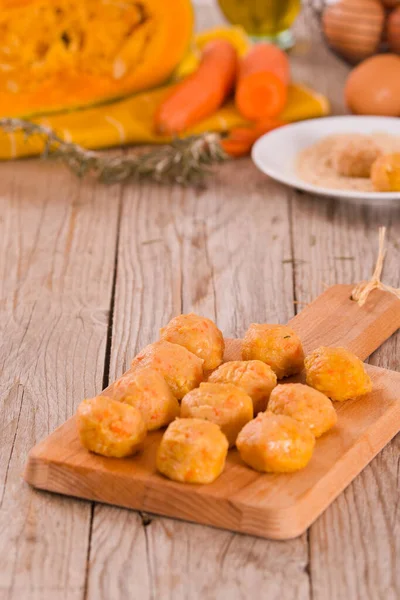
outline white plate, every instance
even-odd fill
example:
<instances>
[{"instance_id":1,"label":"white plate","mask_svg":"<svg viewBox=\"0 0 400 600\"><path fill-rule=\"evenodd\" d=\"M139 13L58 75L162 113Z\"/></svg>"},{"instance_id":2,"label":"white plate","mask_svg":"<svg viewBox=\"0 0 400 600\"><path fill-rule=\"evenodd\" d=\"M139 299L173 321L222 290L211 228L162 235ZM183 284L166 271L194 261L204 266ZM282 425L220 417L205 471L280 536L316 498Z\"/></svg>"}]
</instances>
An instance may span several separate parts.
<instances>
[{"instance_id":1,"label":"white plate","mask_svg":"<svg viewBox=\"0 0 400 600\"><path fill-rule=\"evenodd\" d=\"M300 151L329 135L345 133L356 133L369 134L377 132L400 136L400 119L388 117L358 116L340 116L308 120L284 126L265 135L258 140L253 147L252 158L257 167L272 178L291 187L318 195L343 198L366 202L382 203L395 200L400 201L400 192L367 192L331 189L311 184L299 178L296 172L296 160Z\"/></svg>"}]
</instances>

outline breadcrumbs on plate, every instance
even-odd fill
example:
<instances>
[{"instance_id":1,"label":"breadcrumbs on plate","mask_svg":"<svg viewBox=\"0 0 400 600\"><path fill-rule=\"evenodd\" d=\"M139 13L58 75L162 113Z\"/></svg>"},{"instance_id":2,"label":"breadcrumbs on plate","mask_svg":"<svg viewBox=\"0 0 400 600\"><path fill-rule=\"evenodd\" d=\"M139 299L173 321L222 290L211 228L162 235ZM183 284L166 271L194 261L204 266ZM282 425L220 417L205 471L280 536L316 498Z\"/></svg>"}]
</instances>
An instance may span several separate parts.
<instances>
[{"instance_id":1,"label":"breadcrumbs on plate","mask_svg":"<svg viewBox=\"0 0 400 600\"><path fill-rule=\"evenodd\" d=\"M373 192L374 189L370 178L362 177L350 177L337 174L337 162L335 159L338 146L343 146L347 139L350 145L358 134L339 134L326 137L301 151L298 156L296 168L298 176L303 180L316 186L333 189ZM387 154L400 151L400 137L378 132L368 136L372 143L380 149L382 154Z\"/></svg>"}]
</instances>

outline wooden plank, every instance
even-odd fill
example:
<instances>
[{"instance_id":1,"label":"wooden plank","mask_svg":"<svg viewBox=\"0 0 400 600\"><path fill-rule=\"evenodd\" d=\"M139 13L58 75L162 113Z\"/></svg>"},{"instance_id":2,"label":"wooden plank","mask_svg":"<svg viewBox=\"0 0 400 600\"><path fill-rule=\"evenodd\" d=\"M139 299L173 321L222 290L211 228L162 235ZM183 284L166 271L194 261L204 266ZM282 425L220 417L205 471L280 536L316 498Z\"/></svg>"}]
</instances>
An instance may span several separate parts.
<instances>
[{"instance_id":1,"label":"wooden plank","mask_svg":"<svg viewBox=\"0 0 400 600\"><path fill-rule=\"evenodd\" d=\"M195 600L218 600L228 598L235 600L264 597L278 599L283 592L289 600L308 598L307 553L307 544L306 537L284 543L247 536L167 519L155 518L147 528L149 562L153 575L153 598L164 597Z\"/></svg>"},{"instance_id":2,"label":"wooden plank","mask_svg":"<svg viewBox=\"0 0 400 600\"><path fill-rule=\"evenodd\" d=\"M397 297L389 293L377 290L370 294L364 306L360 307L351 297L354 288L353 284L339 284L329 288L303 309L291 322L295 330L302 332L302 343L306 353L314 349L316 345L344 346L363 360L367 358L400 328L400 303Z\"/></svg>"},{"instance_id":3,"label":"wooden plank","mask_svg":"<svg viewBox=\"0 0 400 600\"><path fill-rule=\"evenodd\" d=\"M234 165L225 165L204 191L161 190L147 187L125 190L120 244L110 377L115 378L127 368L133 355L143 346L158 337L158 329L177 313L193 310L216 319L229 335L242 335L249 320L271 319L284 322L293 315L291 263L281 263L291 257L287 218L287 203L278 186L269 186L267 211L263 180L246 160L238 173ZM139 515L120 509L97 505L95 513L91 550L94 563L89 572L88 598L108 600L111 589L119 597L125 597L126 585L132 597L190 599L230 597L235 600L256 592L274 599L279 597L283 588L287 598L308 598L307 551L306 536L283 544L154 516ZM126 582L126 568L130 571L140 565L141 578L131 578ZM122 562L118 557L119 545L129 549ZM131 546L131 536L135 536L135 544ZM283 578L283 565L288 576ZM259 231L250 237L249 231Z\"/></svg>"},{"instance_id":4,"label":"wooden plank","mask_svg":"<svg viewBox=\"0 0 400 600\"><path fill-rule=\"evenodd\" d=\"M398 459L400 448L400 436L396 437L374 460L329 508L310 530L310 571L314 600L363 597L368 598L398 598L400 591L400 572L397 559L400 551L399 521L397 512L398 502ZM357 282L370 277L376 260L378 245L378 225L388 226L388 250L385 263L384 280L394 286L400 286L398 263L400 258L399 248L400 228L398 222L398 210L360 206L318 198L312 199L302 195L292 194L292 219L294 236L296 296L301 303L307 303L326 286L339 282ZM370 358L372 364L399 370L399 353L400 335L396 334Z\"/></svg>"},{"instance_id":5,"label":"wooden plank","mask_svg":"<svg viewBox=\"0 0 400 600\"><path fill-rule=\"evenodd\" d=\"M90 521L90 504L34 491L21 481L21 472L30 448L73 413L80 398L92 394L101 386L113 270L118 208L118 188L99 188L90 183L84 185L60 167L33 161L1 165L1 185L2 214L0 220L0 329L0 398L1 447L0 458L0 598L38 600L57 599L80 600L84 593Z\"/></svg>"}]
</instances>

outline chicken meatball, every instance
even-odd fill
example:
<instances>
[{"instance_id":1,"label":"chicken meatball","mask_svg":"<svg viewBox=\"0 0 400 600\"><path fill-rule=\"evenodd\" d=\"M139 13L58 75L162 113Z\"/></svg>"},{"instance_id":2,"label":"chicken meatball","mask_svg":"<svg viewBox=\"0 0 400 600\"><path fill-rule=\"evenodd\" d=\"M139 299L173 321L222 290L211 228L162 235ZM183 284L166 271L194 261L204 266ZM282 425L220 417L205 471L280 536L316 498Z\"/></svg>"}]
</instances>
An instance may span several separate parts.
<instances>
[{"instance_id":1,"label":"chicken meatball","mask_svg":"<svg viewBox=\"0 0 400 600\"><path fill-rule=\"evenodd\" d=\"M251 398L240 388L232 384L214 383L202 383L199 388L193 390L183 398L181 406L181 417L186 418L190 417L203 419L217 423L227 438L230 446L234 446L238 434L244 425L253 418L253 406Z\"/></svg>"},{"instance_id":2,"label":"chicken meatball","mask_svg":"<svg viewBox=\"0 0 400 600\"><path fill-rule=\"evenodd\" d=\"M375 191L382 192L400 192L400 152L391 154L385 155L377 159L372 166L371 175L371 180Z\"/></svg>"},{"instance_id":3,"label":"chicken meatball","mask_svg":"<svg viewBox=\"0 0 400 600\"><path fill-rule=\"evenodd\" d=\"M289 327L282 325L260 324L251 324L244 337L242 351L242 356L243 360L260 360L270 366L279 379L299 373L303 369L304 363L304 353L301 342L297 334Z\"/></svg>"},{"instance_id":4,"label":"chicken meatball","mask_svg":"<svg viewBox=\"0 0 400 600\"><path fill-rule=\"evenodd\" d=\"M382 153L381 149L375 141L370 136L364 135L353 135L350 140L348 136L344 136L334 146L332 154L332 164L338 175L356 178L366 178L370 177L372 166L374 162Z\"/></svg>"},{"instance_id":5,"label":"chicken meatball","mask_svg":"<svg viewBox=\"0 0 400 600\"><path fill-rule=\"evenodd\" d=\"M149 368L126 374L113 384L110 394L114 400L124 402L138 409L141 413L145 421L148 430L154 430L167 425L175 419L180 414L180 408L179 403L164 378L159 372Z\"/></svg>"},{"instance_id":6,"label":"chicken meatball","mask_svg":"<svg viewBox=\"0 0 400 600\"><path fill-rule=\"evenodd\" d=\"M191 390L197 387L203 379L203 360L182 346L162 340L145 347L132 361L132 368L135 370L140 370L144 368L151 368L161 373L170 387L175 397L180 399Z\"/></svg>"},{"instance_id":7,"label":"chicken meatball","mask_svg":"<svg viewBox=\"0 0 400 600\"><path fill-rule=\"evenodd\" d=\"M243 389L251 398L253 402L254 414L256 415L260 412L265 411L271 393L277 382L276 375L270 366L258 360L251 360L247 361L232 361L224 363L215 371L210 376L208 381L214 383L231 383Z\"/></svg>"},{"instance_id":8,"label":"chicken meatball","mask_svg":"<svg viewBox=\"0 0 400 600\"><path fill-rule=\"evenodd\" d=\"M286 415L276 415L268 411L264 413L259 413L257 417L245 425L237 439L237 447L243 461L257 471L275 473L284 473L296 471L306 466L311 458L315 444L315 438L308 426Z\"/></svg>"},{"instance_id":9,"label":"chicken meatball","mask_svg":"<svg viewBox=\"0 0 400 600\"><path fill-rule=\"evenodd\" d=\"M372 390L372 382L365 370L363 362L353 354L344 348L338 347L320 347L307 356L305 360L306 372L306 381L308 385L318 390L330 398L335 401L344 401L348 399L358 397L368 393Z\"/></svg>"},{"instance_id":10,"label":"chicken meatball","mask_svg":"<svg viewBox=\"0 0 400 600\"><path fill-rule=\"evenodd\" d=\"M190 418L192 419L177 419L169 425L162 439L158 449L156 462L158 471L170 479L181 482L205 484L213 482L223 471L228 449L228 442L225 436L216 424L200 419Z\"/></svg>"},{"instance_id":11,"label":"chicken meatball","mask_svg":"<svg viewBox=\"0 0 400 600\"><path fill-rule=\"evenodd\" d=\"M141 448L146 435L146 427L145 422L140 411L129 405L111 399L105 396L98 396L91 399L86 399L79 405L77 413L77 423L80 440L84 447L93 452L107 457L126 457L134 454Z\"/></svg>"},{"instance_id":12,"label":"chicken meatball","mask_svg":"<svg viewBox=\"0 0 400 600\"><path fill-rule=\"evenodd\" d=\"M160 339L181 345L200 358L204 360L203 366L205 370L211 370L216 368L222 363L225 345L222 333L210 319L192 313L184 315L180 315L172 319L167 326L160 330Z\"/></svg>"},{"instance_id":13,"label":"chicken meatball","mask_svg":"<svg viewBox=\"0 0 400 600\"><path fill-rule=\"evenodd\" d=\"M298 383L279 385L272 391L267 409L275 414L286 415L308 425L315 437L319 437L333 427L337 421L337 414L329 398L320 392L306 385Z\"/></svg>"}]
</instances>

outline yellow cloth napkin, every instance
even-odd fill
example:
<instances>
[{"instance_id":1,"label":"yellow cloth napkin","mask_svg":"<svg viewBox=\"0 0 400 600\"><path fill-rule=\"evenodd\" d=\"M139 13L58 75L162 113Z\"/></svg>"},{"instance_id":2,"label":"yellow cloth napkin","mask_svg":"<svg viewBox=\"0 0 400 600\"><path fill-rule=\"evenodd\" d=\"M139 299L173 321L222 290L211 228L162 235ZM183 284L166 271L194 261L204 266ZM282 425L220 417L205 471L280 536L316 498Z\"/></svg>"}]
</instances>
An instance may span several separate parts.
<instances>
[{"instance_id":1,"label":"yellow cloth napkin","mask_svg":"<svg viewBox=\"0 0 400 600\"><path fill-rule=\"evenodd\" d=\"M105 105L32 119L36 122L51 128L66 141L74 142L86 148L95 149L131 144L165 143L171 139L155 134L153 127L154 114L161 101L168 95L175 84L143 92ZM290 86L287 105L281 116L283 120L290 122L310 118L323 116L329 113L329 103L325 97L302 85L294 83ZM228 38L237 47L239 54L244 54L249 44L246 37L238 28L221 28L202 33L195 40L195 45L178 69L179 76L185 75L196 68L198 63L199 49L210 39L221 37ZM43 140L38 137L26 139L21 132L10 133L0 132L0 160L40 154L43 150ZM234 127L248 124L235 109L233 102L229 102L213 115L188 131L187 135L211 131L228 131Z\"/></svg>"}]
</instances>

